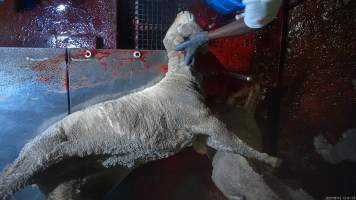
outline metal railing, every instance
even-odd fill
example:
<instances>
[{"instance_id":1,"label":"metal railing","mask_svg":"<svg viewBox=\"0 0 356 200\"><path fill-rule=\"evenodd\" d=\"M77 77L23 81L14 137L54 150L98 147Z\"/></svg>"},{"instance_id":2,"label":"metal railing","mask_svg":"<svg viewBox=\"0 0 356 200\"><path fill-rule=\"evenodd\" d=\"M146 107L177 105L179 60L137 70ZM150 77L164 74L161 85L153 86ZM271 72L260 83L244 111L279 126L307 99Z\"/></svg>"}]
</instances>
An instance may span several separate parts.
<instances>
[{"instance_id":1,"label":"metal railing","mask_svg":"<svg viewBox=\"0 0 356 200\"><path fill-rule=\"evenodd\" d=\"M133 34L130 34L131 40L134 41L134 49L150 49L154 50L159 49L164 49L162 41L165 34L167 30L174 20L177 13L183 10L183 5L182 0L134 0L130 1L129 8L129 17L130 22L129 31Z\"/></svg>"}]
</instances>

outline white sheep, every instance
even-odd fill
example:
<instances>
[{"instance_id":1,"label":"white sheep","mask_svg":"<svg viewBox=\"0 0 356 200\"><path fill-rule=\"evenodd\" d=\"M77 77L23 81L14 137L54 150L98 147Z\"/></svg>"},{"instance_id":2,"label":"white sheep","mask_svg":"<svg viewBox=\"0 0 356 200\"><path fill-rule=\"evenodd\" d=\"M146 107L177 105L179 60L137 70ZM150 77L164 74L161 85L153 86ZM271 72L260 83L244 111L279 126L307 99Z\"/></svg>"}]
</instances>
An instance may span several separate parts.
<instances>
[{"instance_id":1,"label":"white sheep","mask_svg":"<svg viewBox=\"0 0 356 200\"><path fill-rule=\"evenodd\" d=\"M57 165L64 161L77 158L90 160L91 163L95 163L104 168L109 168L118 166L130 169L147 162L168 157L191 145L198 135L207 135L207 145L216 149L239 154L246 157L260 160L274 166L278 165L279 160L264 153L259 152L253 149L240 140L236 135L229 131L223 123L213 116L204 103L204 98L201 93L198 79L194 73L192 66L184 65L184 53L175 51L175 45L190 35L199 31L199 26L195 23L193 15L188 12L181 12L177 17L175 21L168 31L164 40L164 44L166 48L169 61L167 74L159 83L143 90L117 99L97 104L80 111L73 113L50 127L23 148L18 158L4 170L0 177L0 199L6 199L19 190L28 185L37 183L50 167Z\"/></svg>"}]
</instances>

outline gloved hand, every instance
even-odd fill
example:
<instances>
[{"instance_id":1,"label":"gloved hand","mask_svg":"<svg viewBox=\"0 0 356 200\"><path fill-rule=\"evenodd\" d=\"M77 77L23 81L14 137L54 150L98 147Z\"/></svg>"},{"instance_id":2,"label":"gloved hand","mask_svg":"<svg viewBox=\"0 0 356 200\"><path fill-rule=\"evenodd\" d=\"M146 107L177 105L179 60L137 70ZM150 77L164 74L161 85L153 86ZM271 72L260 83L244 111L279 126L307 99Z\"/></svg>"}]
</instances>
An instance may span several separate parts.
<instances>
[{"instance_id":1,"label":"gloved hand","mask_svg":"<svg viewBox=\"0 0 356 200\"><path fill-rule=\"evenodd\" d=\"M206 31L202 31L204 32L201 32L191 35L188 40L177 45L176 48L177 51L185 50L186 54L185 55L185 64L187 65L191 64L193 57L196 51L200 46L209 41L208 34L208 32Z\"/></svg>"}]
</instances>

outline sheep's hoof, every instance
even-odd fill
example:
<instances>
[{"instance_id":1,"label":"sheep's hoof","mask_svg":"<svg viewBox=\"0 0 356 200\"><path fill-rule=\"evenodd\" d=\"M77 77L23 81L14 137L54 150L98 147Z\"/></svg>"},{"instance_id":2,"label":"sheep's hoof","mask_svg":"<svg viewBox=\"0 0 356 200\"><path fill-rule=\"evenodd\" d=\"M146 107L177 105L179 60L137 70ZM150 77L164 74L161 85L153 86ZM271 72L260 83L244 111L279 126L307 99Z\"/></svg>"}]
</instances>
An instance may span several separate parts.
<instances>
[{"instance_id":1,"label":"sheep's hoof","mask_svg":"<svg viewBox=\"0 0 356 200\"><path fill-rule=\"evenodd\" d=\"M279 167L282 163L282 159L275 157L269 157L268 161L267 159L268 165L269 163L272 167L276 168Z\"/></svg>"}]
</instances>

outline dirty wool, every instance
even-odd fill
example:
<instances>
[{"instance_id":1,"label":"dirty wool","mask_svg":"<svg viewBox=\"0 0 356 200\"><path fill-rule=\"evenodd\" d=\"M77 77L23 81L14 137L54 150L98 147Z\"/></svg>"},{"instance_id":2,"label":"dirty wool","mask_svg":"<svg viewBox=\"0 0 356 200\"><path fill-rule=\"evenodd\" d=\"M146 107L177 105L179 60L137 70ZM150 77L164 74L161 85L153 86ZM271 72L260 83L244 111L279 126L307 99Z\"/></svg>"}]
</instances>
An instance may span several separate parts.
<instances>
[{"instance_id":1,"label":"dirty wool","mask_svg":"<svg viewBox=\"0 0 356 200\"><path fill-rule=\"evenodd\" d=\"M229 131L223 123L216 118L206 106L200 90L198 78L195 74L193 66L184 65L184 53L175 51L175 45L183 41L183 39L201 30L195 22L193 15L187 12L181 12L167 32L164 42L169 60L168 71L165 77L157 84L138 92L113 100L97 104L86 109L72 114L53 125L26 145L16 160L3 171L0 177L0 199L6 199L29 184L37 184L37 180L52 166L73 158L89 158L104 168L111 168L119 166L127 169L131 169L147 162L168 157L191 145L199 135L208 136L207 145L215 149L227 152L239 154L245 157L257 159L273 166L278 165L279 160L264 153L258 152L240 140L236 135ZM72 166L75 167L74 159Z\"/></svg>"}]
</instances>

